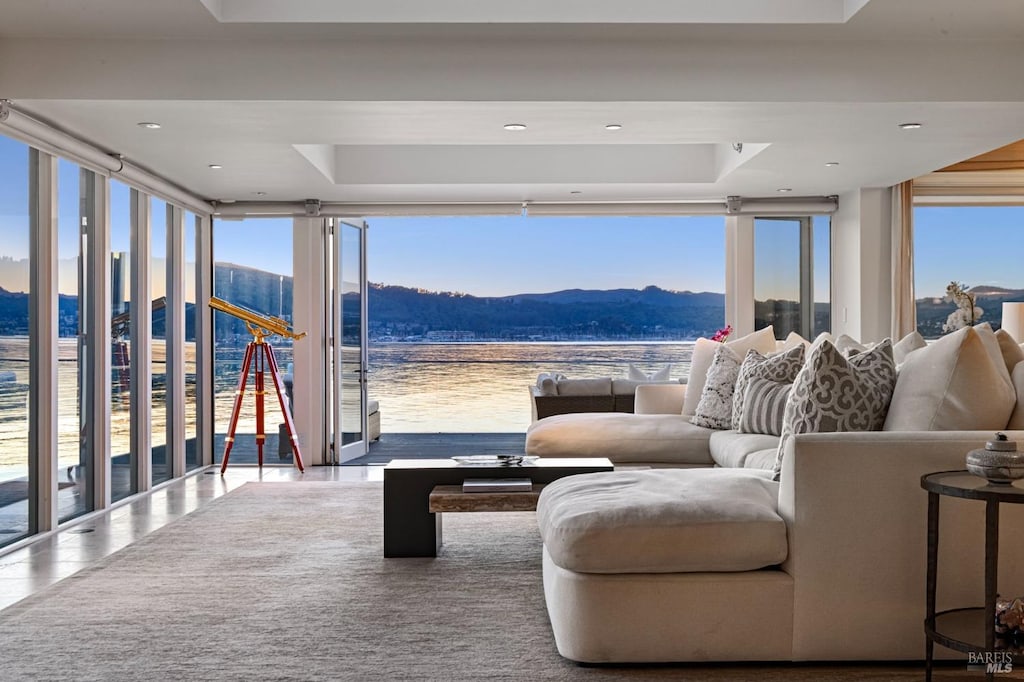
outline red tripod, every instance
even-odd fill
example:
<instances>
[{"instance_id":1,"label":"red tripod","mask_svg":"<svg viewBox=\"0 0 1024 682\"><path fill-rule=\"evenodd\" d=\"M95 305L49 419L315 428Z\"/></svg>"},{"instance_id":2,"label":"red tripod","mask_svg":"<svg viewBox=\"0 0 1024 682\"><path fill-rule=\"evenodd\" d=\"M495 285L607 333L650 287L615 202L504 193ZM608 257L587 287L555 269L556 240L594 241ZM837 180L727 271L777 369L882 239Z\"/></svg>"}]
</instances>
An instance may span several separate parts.
<instances>
[{"instance_id":1,"label":"red tripod","mask_svg":"<svg viewBox=\"0 0 1024 682\"><path fill-rule=\"evenodd\" d=\"M247 345L243 361L225 446L221 469L221 474L225 473L233 444L250 367L254 365L255 375L256 419L256 437L259 467L263 466L263 448L266 437L264 423L264 371L268 367L275 387L288 435L290 439L295 462L300 472L304 471L298 440L291 414L284 401L283 384L272 347L263 340L263 331L247 322L249 329L255 339Z\"/></svg>"}]
</instances>

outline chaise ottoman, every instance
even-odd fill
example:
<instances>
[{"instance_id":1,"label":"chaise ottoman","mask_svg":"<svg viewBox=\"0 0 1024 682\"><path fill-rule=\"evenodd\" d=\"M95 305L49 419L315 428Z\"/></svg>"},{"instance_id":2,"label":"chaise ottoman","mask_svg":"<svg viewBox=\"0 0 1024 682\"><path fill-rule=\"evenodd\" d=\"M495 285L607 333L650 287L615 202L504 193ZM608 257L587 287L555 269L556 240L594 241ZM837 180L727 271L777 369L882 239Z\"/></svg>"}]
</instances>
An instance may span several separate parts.
<instances>
[{"instance_id":1,"label":"chaise ottoman","mask_svg":"<svg viewBox=\"0 0 1024 682\"><path fill-rule=\"evenodd\" d=\"M623 662L787 660L792 656L793 580L780 567L788 552L786 524L777 512L778 485L766 471L704 468L621 471L566 477L547 486L538 500L537 519L543 542L543 576L546 602L558 650L564 657L581 662Z\"/></svg>"}]
</instances>

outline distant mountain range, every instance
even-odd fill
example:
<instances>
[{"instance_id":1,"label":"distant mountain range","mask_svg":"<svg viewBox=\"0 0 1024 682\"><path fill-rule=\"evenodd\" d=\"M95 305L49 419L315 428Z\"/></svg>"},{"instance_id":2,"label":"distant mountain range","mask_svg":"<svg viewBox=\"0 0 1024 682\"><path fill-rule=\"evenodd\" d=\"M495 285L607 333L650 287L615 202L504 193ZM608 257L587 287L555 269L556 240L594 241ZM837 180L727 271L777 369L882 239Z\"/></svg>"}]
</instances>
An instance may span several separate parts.
<instances>
[{"instance_id":1,"label":"distant mountain range","mask_svg":"<svg viewBox=\"0 0 1024 682\"><path fill-rule=\"evenodd\" d=\"M546 293L528 293L499 297L487 297L370 283L368 294L368 332L371 339L380 341L453 340L688 340L711 335L724 324L724 293L674 291L652 286L639 289L588 290L572 289ZM216 263L214 290L221 299L292 321L292 278L244 266ZM0 289L0 335L23 335L28 333L28 295ZM1024 290L979 285L971 289L984 313L980 320L999 326L1003 301L1024 301ZM925 337L938 337L954 305L938 297L917 299L918 328ZM754 314L759 325L798 320L798 305L791 301L756 301ZM245 343L250 337L242 321L218 312L216 328L217 343ZM62 337L77 334L77 297L60 295L58 328ZM348 312L359 308L353 304L358 295L345 294L345 334L358 330ZM827 324L829 304L815 304L816 327ZM162 333L164 314L154 313L154 332ZM193 330L189 324L185 333L192 339Z\"/></svg>"},{"instance_id":2,"label":"distant mountain range","mask_svg":"<svg viewBox=\"0 0 1024 682\"><path fill-rule=\"evenodd\" d=\"M369 331L372 338L399 340L433 339L438 340L467 339L505 340L660 339L668 340L691 339L712 334L724 324L724 294L709 292L671 291L652 286L640 289L590 290L574 289L548 293L520 294L501 297L482 297L450 292L434 292L397 286L371 284L368 291Z\"/></svg>"}]
</instances>

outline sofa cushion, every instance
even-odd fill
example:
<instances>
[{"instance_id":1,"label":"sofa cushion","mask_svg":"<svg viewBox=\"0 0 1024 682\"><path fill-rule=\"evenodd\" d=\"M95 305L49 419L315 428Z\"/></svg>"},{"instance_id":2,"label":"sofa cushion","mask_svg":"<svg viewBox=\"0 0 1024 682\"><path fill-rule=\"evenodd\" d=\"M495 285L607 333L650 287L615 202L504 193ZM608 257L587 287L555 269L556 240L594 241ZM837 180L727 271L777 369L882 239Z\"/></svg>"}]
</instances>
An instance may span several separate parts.
<instances>
[{"instance_id":1,"label":"sofa cushion","mask_svg":"<svg viewBox=\"0 0 1024 682\"><path fill-rule=\"evenodd\" d=\"M527 431L526 446L527 454L545 457L607 457L616 464L645 463L689 466L708 465L713 463L708 450L708 441L712 431L692 424L682 415L605 413L576 413L551 416L533 423Z\"/></svg>"},{"instance_id":2,"label":"sofa cushion","mask_svg":"<svg viewBox=\"0 0 1024 682\"><path fill-rule=\"evenodd\" d=\"M740 429L740 417L746 395L746 387L752 378L756 377L784 383L792 383L803 366L806 352L804 343L787 350L769 355L764 355L754 350L748 351L742 363L736 383L731 422L731 428L735 430Z\"/></svg>"},{"instance_id":3,"label":"sofa cushion","mask_svg":"<svg viewBox=\"0 0 1024 682\"><path fill-rule=\"evenodd\" d=\"M1016 398L1002 359L995 359L984 339L985 333L974 328L967 327L948 334L929 345L908 355L900 370L884 429L894 431L965 430L997 430L1005 428L1015 405Z\"/></svg>"},{"instance_id":4,"label":"sofa cushion","mask_svg":"<svg viewBox=\"0 0 1024 682\"><path fill-rule=\"evenodd\" d=\"M693 416L702 394L707 372L713 360L715 351L720 344L705 338L701 338L696 341L692 352L690 372L687 383L689 387L684 400L683 411L684 416ZM741 358L745 356L748 350L753 349L765 354L771 353L775 348L775 340L773 327L770 326L724 344L730 348Z\"/></svg>"},{"instance_id":5,"label":"sofa cushion","mask_svg":"<svg viewBox=\"0 0 1024 682\"><path fill-rule=\"evenodd\" d=\"M885 422L886 414L896 381L896 373L890 340L886 339L870 349L846 358L828 341L813 351L794 383L786 406L774 473L775 479L779 476L786 441L794 435L802 433L880 430Z\"/></svg>"},{"instance_id":6,"label":"sofa cushion","mask_svg":"<svg viewBox=\"0 0 1024 682\"><path fill-rule=\"evenodd\" d=\"M717 431L711 434L709 445L710 454L716 465L725 468L745 468L748 456L752 453L766 449L774 449L778 443L778 437L769 435L752 433L742 433L731 431Z\"/></svg>"},{"instance_id":7,"label":"sofa cushion","mask_svg":"<svg viewBox=\"0 0 1024 682\"><path fill-rule=\"evenodd\" d=\"M792 383L778 382L760 378L754 378L746 385L745 398L742 410L739 428L740 432L781 436L784 418L784 412L792 387Z\"/></svg>"},{"instance_id":8,"label":"sofa cushion","mask_svg":"<svg viewBox=\"0 0 1024 682\"><path fill-rule=\"evenodd\" d=\"M781 563L787 557L787 535L785 523L776 511L778 487L764 472L737 469L621 471L579 475L563 478L546 486L538 501L537 520L543 543L555 564L569 570L584 573L663 573L754 570Z\"/></svg>"},{"instance_id":9,"label":"sofa cushion","mask_svg":"<svg viewBox=\"0 0 1024 682\"><path fill-rule=\"evenodd\" d=\"M748 455L744 462L744 468L773 472L777 458L777 445L772 447L754 452Z\"/></svg>"},{"instance_id":10,"label":"sofa cushion","mask_svg":"<svg viewBox=\"0 0 1024 682\"><path fill-rule=\"evenodd\" d=\"M723 344L719 344L708 372L703 390L691 422L699 426L714 429L730 429L735 387L742 359L731 349Z\"/></svg>"},{"instance_id":11,"label":"sofa cushion","mask_svg":"<svg viewBox=\"0 0 1024 682\"><path fill-rule=\"evenodd\" d=\"M597 379L568 379L557 381L556 386L558 396L581 396L612 395L612 380L609 378L599 378Z\"/></svg>"}]
</instances>

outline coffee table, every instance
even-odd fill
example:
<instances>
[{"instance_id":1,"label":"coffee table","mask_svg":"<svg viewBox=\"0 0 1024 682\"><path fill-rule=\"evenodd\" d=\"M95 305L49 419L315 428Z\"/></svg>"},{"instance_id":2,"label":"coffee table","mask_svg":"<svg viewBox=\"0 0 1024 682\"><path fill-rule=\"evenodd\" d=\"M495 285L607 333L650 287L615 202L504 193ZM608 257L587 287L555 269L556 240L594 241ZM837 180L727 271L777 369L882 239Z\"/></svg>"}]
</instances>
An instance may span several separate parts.
<instances>
[{"instance_id":1,"label":"coffee table","mask_svg":"<svg viewBox=\"0 0 1024 682\"><path fill-rule=\"evenodd\" d=\"M450 459L412 460L393 460L384 467L384 557L435 557L442 544L442 511L523 511L535 509L537 497L544 485L565 476L614 470L611 462L604 458L542 458L516 465L465 463ZM533 491L514 493L461 493L450 486L459 486L468 478L529 478L533 484ZM431 494L438 487L434 500L435 511L431 511Z\"/></svg>"}]
</instances>

